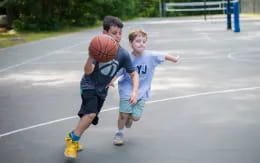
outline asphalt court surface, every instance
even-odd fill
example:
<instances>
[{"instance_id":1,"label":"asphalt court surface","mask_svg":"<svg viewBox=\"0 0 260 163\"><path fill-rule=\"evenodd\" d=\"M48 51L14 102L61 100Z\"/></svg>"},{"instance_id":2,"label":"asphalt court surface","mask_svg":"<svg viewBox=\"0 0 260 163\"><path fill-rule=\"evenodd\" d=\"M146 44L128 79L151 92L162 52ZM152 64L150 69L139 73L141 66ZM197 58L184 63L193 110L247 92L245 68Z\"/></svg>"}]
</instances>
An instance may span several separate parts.
<instances>
[{"instance_id":1,"label":"asphalt court surface","mask_svg":"<svg viewBox=\"0 0 260 163\"><path fill-rule=\"evenodd\" d=\"M125 22L121 45L130 51L127 39L127 33L133 28L144 28L148 33L148 49L171 55L180 55L180 61L175 64L167 62L157 67L152 86L152 96L147 103L142 119L133 125L132 129L126 130L126 144L120 147L113 146L112 142L116 127L118 112L118 97L117 88L111 88L103 109L99 125L90 127L80 140L84 148L76 160L68 160L63 157L64 143L63 139L67 132L74 128L78 120L76 115L80 105L79 84L83 71L83 66L87 56L87 47L90 40L101 31L101 27L76 33L34 42L0 50L0 154L1 162L17 163L48 162L84 162L107 163L132 162L141 163L145 162L154 163L160 162L165 163L259 163L260 159L259 153L260 149L259 139L260 135L259 105L260 97L260 18L241 17L241 33L226 30L225 17L216 17L210 16L206 22L202 17L186 18L159 18L141 19Z\"/></svg>"}]
</instances>

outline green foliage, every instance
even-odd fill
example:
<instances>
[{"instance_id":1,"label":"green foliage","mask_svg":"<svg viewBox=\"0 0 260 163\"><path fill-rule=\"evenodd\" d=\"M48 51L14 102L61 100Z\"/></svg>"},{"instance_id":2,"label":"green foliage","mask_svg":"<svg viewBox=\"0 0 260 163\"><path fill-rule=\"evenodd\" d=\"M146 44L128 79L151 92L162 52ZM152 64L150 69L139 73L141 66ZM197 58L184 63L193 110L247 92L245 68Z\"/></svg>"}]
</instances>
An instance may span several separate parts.
<instances>
[{"instance_id":1,"label":"green foliage","mask_svg":"<svg viewBox=\"0 0 260 163\"><path fill-rule=\"evenodd\" d=\"M14 20L13 23L13 27L15 30L24 29L25 27L25 23L23 21L16 19L18 20Z\"/></svg>"},{"instance_id":2,"label":"green foliage","mask_svg":"<svg viewBox=\"0 0 260 163\"><path fill-rule=\"evenodd\" d=\"M139 6L138 11L139 9L139 14L137 15L144 17L154 17L159 16L159 0L144 0L140 1L137 1L137 6Z\"/></svg>"},{"instance_id":3,"label":"green foliage","mask_svg":"<svg viewBox=\"0 0 260 163\"><path fill-rule=\"evenodd\" d=\"M154 16L158 16L159 8L159 0L36 0L5 0L0 3L0 8L5 8L8 10L7 15L9 16L12 27L18 30L27 31L43 31L58 30L64 27L69 26L93 26L98 22L103 20L104 16L109 15L117 16L124 20L139 16L148 17Z\"/></svg>"}]
</instances>

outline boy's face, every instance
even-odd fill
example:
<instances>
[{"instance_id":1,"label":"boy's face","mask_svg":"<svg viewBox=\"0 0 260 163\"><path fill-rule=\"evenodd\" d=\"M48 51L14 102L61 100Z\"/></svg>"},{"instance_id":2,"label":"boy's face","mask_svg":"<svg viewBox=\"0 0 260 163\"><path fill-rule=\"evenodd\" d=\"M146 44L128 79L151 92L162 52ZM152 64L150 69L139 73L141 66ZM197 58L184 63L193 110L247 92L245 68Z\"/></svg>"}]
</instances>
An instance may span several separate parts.
<instances>
[{"instance_id":1,"label":"boy's face","mask_svg":"<svg viewBox=\"0 0 260 163\"><path fill-rule=\"evenodd\" d=\"M142 54L146 47L146 44L147 38L141 35L137 35L137 38L136 36L132 42L131 41L131 46L134 52L138 54Z\"/></svg>"},{"instance_id":2,"label":"boy's face","mask_svg":"<svg viewBox=\"0 0 260 163\"><path fill-rule=\"evenodd\" d=\"M104 30L103 31L104 34L107 34L117 41L119 43L121 41L122 33L122 28L120 28L116 26L110 26L110 29L108 31Z\"/></svg>"}]
</instances>

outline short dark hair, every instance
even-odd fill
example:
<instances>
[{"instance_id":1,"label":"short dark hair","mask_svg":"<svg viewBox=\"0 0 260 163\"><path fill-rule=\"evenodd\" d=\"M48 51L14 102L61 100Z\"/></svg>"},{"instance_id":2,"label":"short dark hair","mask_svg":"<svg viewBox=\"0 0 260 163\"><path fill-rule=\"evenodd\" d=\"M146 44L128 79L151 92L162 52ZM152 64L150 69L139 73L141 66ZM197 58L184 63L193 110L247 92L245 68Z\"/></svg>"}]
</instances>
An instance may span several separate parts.
<instances>
[{"instance_id":1,"label":"short dark hair","mask_svg":"<svg viewBox=\"0 0 260 163\"><path fill-rule=\"evenodd\" d=\"M111 26L116 26L120 28L123 28L123 24L121 20L117 17L113 16L105 16L104 20L103 21L103 29L107 31L109 30Z\"/></svg>"}]
</instances>

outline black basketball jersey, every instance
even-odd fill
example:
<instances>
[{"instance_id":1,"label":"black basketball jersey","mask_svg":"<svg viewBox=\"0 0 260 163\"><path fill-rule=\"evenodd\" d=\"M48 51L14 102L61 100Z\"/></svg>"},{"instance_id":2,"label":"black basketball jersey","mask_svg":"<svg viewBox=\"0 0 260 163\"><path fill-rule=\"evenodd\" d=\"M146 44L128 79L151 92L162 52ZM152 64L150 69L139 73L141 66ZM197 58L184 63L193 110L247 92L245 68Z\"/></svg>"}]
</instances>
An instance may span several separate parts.
<instances>
[{"instance_id":1,"label":"black basketball jersey","mask_svg":"<svg viewBox=\"0 0 260 163\"><path fill-rule=\"evenodd\" d=\"M107 90L108 90L106 87L121 68L125 68L126 72L131 73L135 71L135 69L131 61L129 54L126 50L119 46L117 54L114 59L108 62L100 63L102 62L95 62L95 68L92 74L88 75L84 74L81 80L80 85L81 89L84 90L96 90L97 94L105 98L107 94Z\"/></svg>"}]
</instances>

